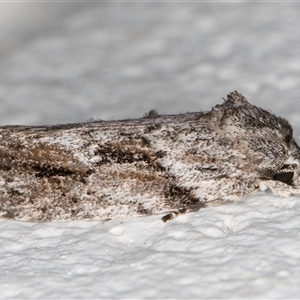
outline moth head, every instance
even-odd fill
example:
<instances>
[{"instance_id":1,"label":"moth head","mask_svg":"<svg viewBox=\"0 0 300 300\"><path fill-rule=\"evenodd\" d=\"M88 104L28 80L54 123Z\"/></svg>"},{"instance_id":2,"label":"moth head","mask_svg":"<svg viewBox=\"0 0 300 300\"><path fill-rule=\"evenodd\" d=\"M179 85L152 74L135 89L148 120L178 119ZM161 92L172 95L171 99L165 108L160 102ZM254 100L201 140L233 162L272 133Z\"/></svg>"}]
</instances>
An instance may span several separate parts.
<instances>
[{"instance_id":1,"label":"moth head","mask_svg":"<svg viewBox=\"0 0 300 300\"><path fill-rule=\"evenodd\" d=\"M251 153L253 158L257 155L259 161L258 166L262 179L281 181L282 182L292 186L300 186L300 149L293 137L293 130L291 125L286 119L279 117L268 111L250 104L244 96L236 91L228 95L222 106L222 116L219 124L229 132L235 132L235 140L243 139L244 148L247 156Z\"/></svg>"},{"instance_id":2,"label":"moth head","mask_svg":"<svg viewBox=\"0 0 300 300\"><path fill-rule=\"evenodd\" d=\"M288 146L289 146L287 157L280 168L274 172L273 177L274 180L280 181L289 185L300 185L300 149L298 145L296 144L294 140L291 140Z\"/></svg>"}]
</instances>

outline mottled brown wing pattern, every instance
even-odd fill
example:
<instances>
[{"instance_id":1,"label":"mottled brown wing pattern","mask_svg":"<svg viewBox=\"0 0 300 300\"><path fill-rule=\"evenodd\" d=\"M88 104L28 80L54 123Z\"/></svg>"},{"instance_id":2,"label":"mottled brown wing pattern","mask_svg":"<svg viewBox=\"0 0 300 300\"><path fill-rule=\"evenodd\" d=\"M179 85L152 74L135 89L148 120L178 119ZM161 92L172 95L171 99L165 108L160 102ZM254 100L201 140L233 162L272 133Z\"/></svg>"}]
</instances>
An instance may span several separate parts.
<instances>
[{"instance_id":1,"label":"mottled brown wing pattern","mask_svg":"<svg viewBox=\"0 0 300 300\"><path fill-rule=\"evenodd\" d=\"M154 109L140 119L135 119L116 121L99 121L87 123L32 127L20 126L8 126L0 127L0 212L2 217L28 221L54 221L87 220L120 218L165 213L164 221L171 219L179 214L195 211L203 207L236 200L245 195L259 189L270 189L276 194L282 196L298 193L299 161L299 148L293 139L291 126L287 121L269 112L251 105L239 92L232 92L222 104L215 106L212 111L160 116Z\"/></svg>"}]
</instances>

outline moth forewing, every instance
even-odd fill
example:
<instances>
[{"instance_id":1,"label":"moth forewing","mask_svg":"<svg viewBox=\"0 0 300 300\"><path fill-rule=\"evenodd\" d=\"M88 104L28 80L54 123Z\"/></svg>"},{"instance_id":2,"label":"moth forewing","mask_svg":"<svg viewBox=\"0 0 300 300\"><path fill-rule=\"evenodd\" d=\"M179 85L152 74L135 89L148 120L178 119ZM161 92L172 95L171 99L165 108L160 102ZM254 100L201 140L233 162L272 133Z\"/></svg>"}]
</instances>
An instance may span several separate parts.
<instances>
[{"instance_id":1,"label":"moth forewing","mask_svg":"<svg viewBox=\"0 0 300 300\"><path fill-rule=\"evenodd\" d=\"M160 115L155 111L151 111L142 118L116 121L96 121L84 123L49 126L0 126L0 213L4 217L28 221L58 221L108 219L164 213L163 221L171 219L180 214L195 211L207 205L218 204L236 200L245 195L259 189L268 188L278 195L283 196L289 195L293 189L293 180L298 178L300 168L294 168L291 182L286 183L279 180L289 176L274 176L282 167L284 158L289 151L291 157L285 163L291 168L295 161L299 162L299 147L291 142L292 129L287 121L269 112L251 105L241 94L235 91L229 95L223 104L215 106L210 112L199 112L174 115Z\"/></svg>"}]
</instances>

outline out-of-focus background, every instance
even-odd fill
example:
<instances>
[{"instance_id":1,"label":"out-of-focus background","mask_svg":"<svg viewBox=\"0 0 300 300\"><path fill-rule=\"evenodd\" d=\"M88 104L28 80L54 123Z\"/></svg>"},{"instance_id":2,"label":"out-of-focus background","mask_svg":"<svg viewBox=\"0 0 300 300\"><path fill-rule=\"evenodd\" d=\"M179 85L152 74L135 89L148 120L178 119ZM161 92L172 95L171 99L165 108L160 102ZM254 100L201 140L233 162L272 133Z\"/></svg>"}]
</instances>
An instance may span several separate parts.
<instances>
[{"instance_id":1,"label":"out-of-focus background","mask_svg":"<svg viewBox=\"0 0 300 300\"><path fill-rule=\"evenodd\" d=\"M234 89L242 92L251 102L273 110L297 123L297 114L300 110L299 93L300 56L298 28L300 3L150 3L65 3L0 3L0 124L44 124L86 121L90 118L111 119L137 117L155 107L160 113L173 113L209 109Z\"/></svg>"},{"instance_id":2,"label":"out-of-focus background","mask_svg":"<svg viewBox=\"0 0 300 300\"><path fill-rule=\"evenodd\" d=\"M289 119L294 127L296 139L300 137L300 34L300 3L257 3L134 2L130 3L114 2L91 3L22 2L16 3L0 3L0 125L13 124L36 125L87 121L91 118L112 119L139 117L154 107L161 113L172 113L202 110L208 110L234 89L240 91L253 103ZM265 192L245 198L236 203L202 210L178 218L166 224L160 221L160 216L102 222L62 223L26 223L0 220L0 299L111 298L184 298L260 298L279 299L298 298L300 293L300 197L281 199Z\"/></svg>"}]
</instances>

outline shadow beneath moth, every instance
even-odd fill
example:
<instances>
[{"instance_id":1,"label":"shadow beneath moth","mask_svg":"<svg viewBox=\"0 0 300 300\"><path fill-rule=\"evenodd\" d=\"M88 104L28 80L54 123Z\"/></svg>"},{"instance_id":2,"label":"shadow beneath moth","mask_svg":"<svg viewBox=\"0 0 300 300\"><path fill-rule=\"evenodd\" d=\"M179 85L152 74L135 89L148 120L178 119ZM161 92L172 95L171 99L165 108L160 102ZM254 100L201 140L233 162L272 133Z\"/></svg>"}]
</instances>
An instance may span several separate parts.
<instances>
[{"instance_id":1,"label":"shadow beneath moth","mask_svg":"<svg viewBox=\"0 0 300 300\"><path fill-rule=\"evenodd\" d=\"M275 194L284 197L300 193L299 165L300 151L293 138L291 125L284 119L250 104L243 95L235 91L229 94L223 104L214 106L210 112L199 112L174 115L158 115L156 111L151 111L142 118L114 121L98 121L86 123L51 126L0 126L0 216L25 221L55 221L88 220L122 218L165 213L162 220L167 221L180 214L198 210L203 207L237 200L244 195L260 190L270 189Z\"/></svg>"}]
</instances>

